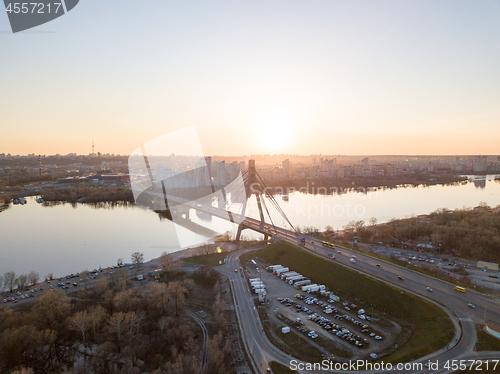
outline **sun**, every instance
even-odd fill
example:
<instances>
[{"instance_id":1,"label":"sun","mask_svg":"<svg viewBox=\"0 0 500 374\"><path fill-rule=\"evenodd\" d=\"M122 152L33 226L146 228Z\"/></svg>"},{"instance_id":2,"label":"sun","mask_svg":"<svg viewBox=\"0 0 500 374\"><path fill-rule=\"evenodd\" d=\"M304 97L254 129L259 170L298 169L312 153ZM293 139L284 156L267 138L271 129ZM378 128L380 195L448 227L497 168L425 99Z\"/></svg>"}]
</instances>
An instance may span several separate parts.
<instances>
[{"instance_id":1,"label":"sun","mask_svg":"<svg viewBox=\"0 0 500 374\"><path fill-rule=\"evenodd\" d=\"M270 153L280 153L291 146L294 130L294 125L292 119L282 113L278 114L269 114L260 119L257 127L259 130L257 135L259 147L263 152Z\"/></svg>"}]
</instances>

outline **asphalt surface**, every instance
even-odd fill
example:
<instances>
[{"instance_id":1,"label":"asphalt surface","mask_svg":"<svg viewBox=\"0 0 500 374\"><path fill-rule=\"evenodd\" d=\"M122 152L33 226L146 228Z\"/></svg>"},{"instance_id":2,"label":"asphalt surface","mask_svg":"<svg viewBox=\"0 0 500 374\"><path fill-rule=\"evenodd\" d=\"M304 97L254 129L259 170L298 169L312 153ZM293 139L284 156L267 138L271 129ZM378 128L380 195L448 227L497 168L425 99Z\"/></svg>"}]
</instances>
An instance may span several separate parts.
<instances>
[{"instance_id":1,"label":"asphalt surface","mask_svg":"<svg viewBox=\"0 0 500 374\"><path fill-rule=\"evenodd\" d=\"M335 249L323 246L321 242L305 235L301 235L248 218L244 222L246 227L257 231L270 233L285 241L299 246L301 238L306 237L306 249L312 252L326 257L328 253L334 253L336 258L332 261L396 286L425 298L435 303L448 313L455 326L455 336L447 347L415 361L416 363L439 362L439 366L430 370L424 367L420 370L392 370L391 373L444 373L453 372L444 367L446 362L450 363L454 360L500 359L500 352L475 352L477 338L474 323L484 324L488 319L500 323L500 303L498 299L490 295L468 290L464 293L457 292L452 284L379 259L374 258L340 246ZM252 248L232 253L220 270L228 276L231 282L237 314L241 328L244 342L253 361L254 370L265 374L269 361L277 361L289 367L292 358L274 346L267 338L263 330L246 278L240 270L234 273L234 269L240 269L239 255L256 248ZM349 261L356 254L356 260L354 264ZM325 371L313 371L302 372L315 373L324 373ZM364 371L367 373L384 372L383 371ZM427 287L433 288L433 292L427 291ZM475 308L466 305L471 302ZM404 281L397 277L403 277Z\"/></svg>"}]
</instances>

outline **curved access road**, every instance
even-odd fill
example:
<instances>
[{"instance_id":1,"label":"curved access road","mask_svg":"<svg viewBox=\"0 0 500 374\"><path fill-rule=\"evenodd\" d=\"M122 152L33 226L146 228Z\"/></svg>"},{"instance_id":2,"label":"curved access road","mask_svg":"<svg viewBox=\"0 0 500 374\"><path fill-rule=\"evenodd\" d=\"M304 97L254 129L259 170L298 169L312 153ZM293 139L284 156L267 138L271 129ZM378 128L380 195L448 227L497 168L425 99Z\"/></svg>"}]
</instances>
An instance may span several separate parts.
<instances>
[{"instance_id":1,"label":"curved access road","mask_svg":"<svg viewBox=\"0 0 500 374\"><path fill-rule=\"evenodd\" d=\"M439 362L439 368L431 371L437 373L451 372L444 367L447 361L465 359L474 360L500 358L500 352L475 352L475 346L477 338L474 323L483 323L487 320L500 321L500 304L498 300L490 295L485 295L469 290L464 294L456 291L453 285L430 276L339 246L334 249L322 246L321 242L307 236L301 235L279 228L272 228L278 231L282 240L298 245L301 238L306 237L306 244L305 249L316 254L326 257L328 253L334 253L336 258L332 261L424 297L440 305L452 318L456 327L456 333L454 338L447 347L415 361L422 364L420 369L417 364L413 370L392 370L391 373L430 372L423 364L430 362ZM226 262L219 270L229 278L233 291L236 311L245 346L253 362L254 371L265 373L268 367L269 361L277 361L289 367L292 358L273 345L266 337L245 277L240 271L233 272L241 267L239 256L245 252L257 249L251 248L230 254ZM354 264L349 261L356 254L356 260ZM325 371L303 371L317 374ZM475 308L467 306L468 302L474 304ZM427 287L433 288L433 292L427 291ZM398 279L400 275L404 280Z\"/></svg>"}]
</instances>

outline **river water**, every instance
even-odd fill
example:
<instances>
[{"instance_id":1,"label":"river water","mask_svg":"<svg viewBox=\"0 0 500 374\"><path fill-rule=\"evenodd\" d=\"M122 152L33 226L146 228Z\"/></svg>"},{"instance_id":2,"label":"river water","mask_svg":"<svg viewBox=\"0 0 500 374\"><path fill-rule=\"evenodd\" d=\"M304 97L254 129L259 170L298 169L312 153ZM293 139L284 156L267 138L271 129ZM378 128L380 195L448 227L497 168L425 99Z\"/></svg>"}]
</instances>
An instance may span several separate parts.
<instances>
[{"instance_id":1,"label":"river water","mask_svg":"<svg viewBox=\"0 0 500 374\"><path fill-rule=\"evenodd\" d=\"M131 254L136 251L143 252L147 260L157 257L164 251L173 252L180 249L177 238L178 233L190 237L193 244L205 240L202 236L176 226L170 221L162 219L154 212L137 206L113 206L109 204L100 207L84 204L62 204L51 206L36 203L34 198L28 198L27 205L12 205L0 214L0 274L10 270L18 274L27 273L32 270L38 271L41 277L51 272L57 276L114 265L120 257L129 263ZM278 203L295 227L313 226L323 229L327 225L339 230L351 220L363 220L367 223L374 216L379 224L391 219L429 213L439 208L452 209L477 206L481 201L493 207L500 204L500 183L490 176L475 177L475 180L461 185L447 186L411 187L371 191L364 193L356 192L328 195L293 192L287 195L275 196ZM218 232L235 231L235 225L215 218L208 220L191 212L191 220ZM268 202L267 207L275 225L290 228L288 224ZM254 218L259 216L256 200L253 196L248 202L247 215ZM247 229L243 234L247 237L259 237Z\"/></svg>"}]
</instances>

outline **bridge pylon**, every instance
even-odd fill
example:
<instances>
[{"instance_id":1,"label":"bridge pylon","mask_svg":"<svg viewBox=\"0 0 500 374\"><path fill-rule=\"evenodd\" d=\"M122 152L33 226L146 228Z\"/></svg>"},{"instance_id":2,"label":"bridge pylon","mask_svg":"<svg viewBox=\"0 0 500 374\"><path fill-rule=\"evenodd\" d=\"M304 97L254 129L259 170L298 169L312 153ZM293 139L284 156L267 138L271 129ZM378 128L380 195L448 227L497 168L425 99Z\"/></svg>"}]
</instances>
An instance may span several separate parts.
<instances>
[{"instance_id":1,"label":"bridge pylon","mask_svg":"<svg viewBox=\"0 0 500 374\"><path fill-rule=\"evenodd\" d=\"M255 165L255 160L249 160L248 172L246 184L245 188L246 198L242 210L242 215L245 215L246 211L246 207L248 202L252 195L255 195L259 212L260 219L262 224L266 223L265 222L264 213L262 207L262 201L265 187L262 184L257 176L257 173ZM240 240L242 230L246 228L243 222L238 225L236 237L236 241ZM264 233L264 240L269 240L269 235Z\"/></svg>"}]
</instances>

